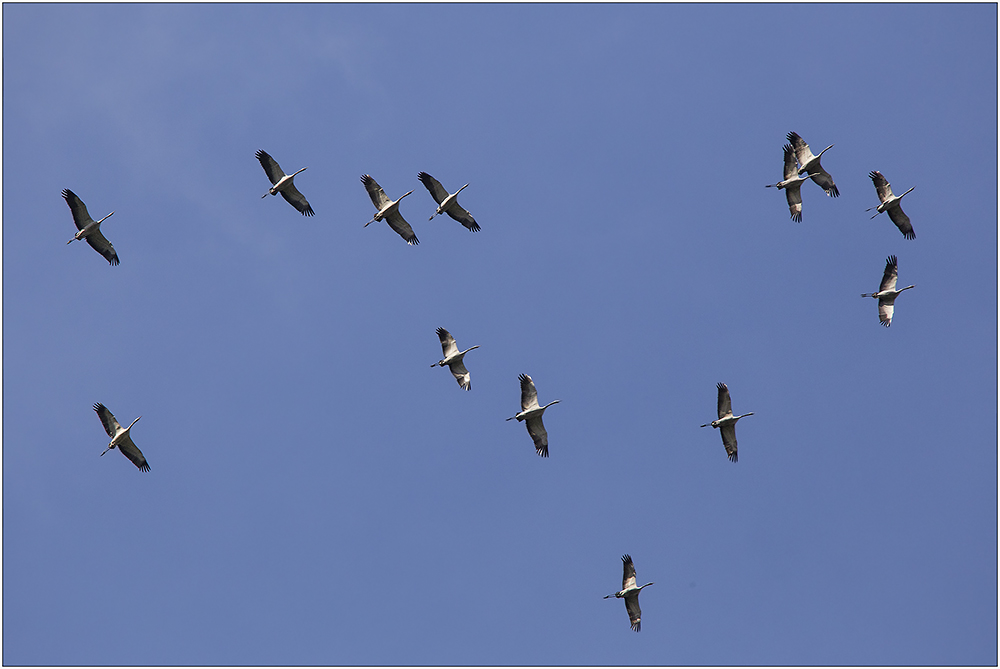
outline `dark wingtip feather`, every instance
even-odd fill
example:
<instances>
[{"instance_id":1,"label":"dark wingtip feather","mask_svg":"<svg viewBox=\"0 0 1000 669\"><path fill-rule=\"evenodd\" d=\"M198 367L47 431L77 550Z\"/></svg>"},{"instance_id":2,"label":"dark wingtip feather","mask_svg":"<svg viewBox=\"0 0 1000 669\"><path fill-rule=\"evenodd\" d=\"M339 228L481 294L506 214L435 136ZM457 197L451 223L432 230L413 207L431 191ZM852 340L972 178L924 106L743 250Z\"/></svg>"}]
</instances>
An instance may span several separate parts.
<instances>
[{"instance_id":1,"label":"dark wingtip feather","mask_svg":"<svg viewBox=\"0 0 1000 669\"><path fill-rule=\"evenodd\" d=\"M717 385L718 390L726 390L727 388L726 384L722 382L718 382Z\"/></svg>"},{"instance_id":2,"label":"dark wingtip feather","mask_svg":"<svg viewBox=\"0 0 1000 669\"><path fill-rule=\"evenodd\" d=\"M310 216L315 216L314 211L310 206L305 209L301 211L302 215L309 217Z\"/></svg>"},{"instance_id":3,"label":"dark wingtip feather","mask_svg":"<svg viewBox=\"0 0 1000 669\"><path fill-rule=\"evenodd\" d=\"M802 221L802 217L801 213L796 213L791 215L792 220L795 222L800 222Z\"/></svg>"},{"instance_id":4,"label":"dark wingtip feather","mask_svg":"<svg viewBox=\"0 0 1000 669\"><path fill-rule=\"evenodd\" d=\"M536 448L536 453L541 457L547 458L549 455L547 447L543 448Z\"/></svg>"},{"instance_id":5,"label":"dark wingtip feather","mask_svg":"<svg viewBox=\"0 0 1000 669\"><path fill-rule=\"evenodd\" d=\"M738 454L739 453L736 452L729 454L729 460L733 462L738 462Z\"/></svg>"},{"instance_id":6,"label":"dark wingtip feather","mask_svg":"<svg viewBox=\"0 0 1000 669\"><path fill-rule=\"evenodd\" d=\"M907 240L912 240L916 238L915 232L910 231L912 232L906 233L904 233L904 238L909 239Z\"/></svg>"},{"instance_id":7,"label":"dark wingtip feather","mask_svg":"<svg viewBox=\"0 0 1000 669\"><path fill-rule=\"evenodd\" d=\"M142 472L148 472L150 469L148 463L145 463L141 465L138 465L139 470Z\"/></svg>"}]
</instances>

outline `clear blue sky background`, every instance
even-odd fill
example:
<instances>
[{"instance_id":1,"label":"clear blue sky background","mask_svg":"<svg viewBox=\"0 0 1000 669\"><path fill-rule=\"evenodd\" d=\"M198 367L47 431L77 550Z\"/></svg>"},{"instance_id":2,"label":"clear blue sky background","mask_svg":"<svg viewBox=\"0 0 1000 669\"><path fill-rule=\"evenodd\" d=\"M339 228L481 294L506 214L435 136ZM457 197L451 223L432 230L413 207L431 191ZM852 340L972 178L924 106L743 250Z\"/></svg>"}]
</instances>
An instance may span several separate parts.
<instances>
[{"instance_id":1,"label":"clear blue sky background","mask_svg":"<svg viewBox=\"0 0 1000 669\"><path fill-rule=\"evenodd\" d=\"M996 5L5 5L3 9L4 122L3 277L3 661L8 664L995 664L997 657L997 15ZM838 200L805 183L803 223L790 221L783 193L763 187L780 179L785 133L795 130L813 146L840 187ZM563 400L546 413L551 458L537 458L523 424L503 421L519 409L518 373L533 375L541 401ZM375 212L358 176L371 173L393 198L413 188L401 208L422 242L410 248L383 223L362 228ZM74 189L102 225L122 259L114 268L83 243L65 244L75 230L60 190ZM97 401L128 422L152 469L144 475L117 452L98 457L108 440L91 406ZM415 176L423 169L456 190L483 227L476 235L445 216L427 221L435 206ZM279 197L260 199L269 184L253 153L270 151L306 195L317 215L304 219ZM877 169L901 192L918 239L907 242L884 214L872 221L864 209L879 203L867 172ZM715 417L718 381L729 383L736 412L757 412L739 423L740 462L728 462L717 431L697 427ZM620 587L622 553L632 554L644 589L642 633L632 633L622 601L600 599ZM889 254L898 255L902 294L891 329L882 328L872 299ZM440 325L468 348L473 391L464 393L438 361Z\"/></svg>"}]
</instances>

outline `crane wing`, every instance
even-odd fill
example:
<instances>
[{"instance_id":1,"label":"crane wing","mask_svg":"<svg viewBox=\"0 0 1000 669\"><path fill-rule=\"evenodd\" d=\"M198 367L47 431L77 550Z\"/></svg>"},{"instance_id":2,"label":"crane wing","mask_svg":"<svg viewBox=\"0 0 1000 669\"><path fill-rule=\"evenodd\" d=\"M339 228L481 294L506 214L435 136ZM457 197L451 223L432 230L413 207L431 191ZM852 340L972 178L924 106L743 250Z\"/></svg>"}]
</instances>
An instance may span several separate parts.
<instances>
[{"instance_id":1,"label":"crane wing","mask_svg":"<svg viewBox=\"0 0 1000 669\"><path fill-rule=\"evenodd\" d=\"M789 207L791 219L796 222L801 222L802 218L801 182L785 187L786 197Z\"/></svg>"},{"instance_id":2,"label":"crane wing","mask_svg":"<svg viewBox=\"0 0 1000 669\"><path fill-rule=\"evenodd\" d=\"M898 274L897 258L893 255L888 257L882 280L880 286L880 292L891 290L895 290Z\"/></svg>"},{"instance_id":3,"label":"crane wing","mask_svg":"<svg viewBox=\"0 0 1000 669\"><path fill-rule=\"evenodd\" d=\"M799 164L803 166L810 162L814 157L808 144L795 132L789 132L786 136L786 138L793 148Z\"/></svg>"},{"instance_id":4,"label":"crane wing","mask_svg":"<svg viewBox=\"0 0 1000 669\"><path fill-rule=\"evenodd\" d=\"M737 444L735 428L735 422L720 426L720 431L722 436L722 440L728 456L731 461L736 462L738 461L737 450Z\"/></svg>"},{"instance_id":5,"label":"crane wing","mask_svg":"<svg viewBox=\"0 0 1000 669\"><path fill-rule=\"evenodd\" d=\"M392 202L386 195L384 191L378 183L369 175L366 174L361 176L361 180L365 187L376 209L380 211Z\"/></svg>"},{"instance_id":6,"label":"crane wing","mask_svg":"<svg viewBox=\"0 0 1000 669\"><path fill-rule=\"evenodd\" d=\"M98 415L107 434L113 439L117 433L123 430L113 414L101 403L97 403L92 407Z\"/></svg>"},{"instance_id":7,"label":"crane wing","mask_svg":"<svg viewBox=\"0 0 1000 669\"><path fill-rule=\"evenodd\" d=\"M297 189L294 184L290 184L281 190L280 193L284 199L288 202L297 210L305 216L313 216L314 212L307 200Z\"/></svg>"},{"instance_id":8,"label":"crane wing","mask_svg":"<svg viewBox=\"0 0 1000 669\"><path fill-rule=\"evenodd\" d=\"M456 198L446 210L446 212L450 217L459 222L465 227L471 231L476 232L480 231L480 227L470 213L458 204Z\"/></svg>"},{"instance_id":9,"label":"crane wing","mask_svg":"<svg viewBox=\"0 0 1000 669\"><path fill-rule=\"evenodd\" d=\"M909 240L915 239L915 233L908 217L902 210L898 204L890 208L887 213L892 221L902 233L904 237Z\"/></svg>"},{"instance_id":10,"label":"crane wing","mask_svg":"<svg viewBox=\"0 0 1000 669\"><path fill-rule=\"evenodd\" d=\"M405 220L398 211L398 209L395 209L385 216L385 220L391 228L395 231L410 245L417 245L419 242L412 228Z\"/></svg>"},{"instance_id":11,"label":"crane wing","mask_svg":"<svg viewBox=\"0 0 1000 669\"><path fill-rule=\"evenodd\" d=\"M894 301L896 296L894 294L892 297L886 298L879 298L878 305L880 323L886 327L890 327L894 311Z\"/></svg>"},{"instance_id":12,"label":"crane wing","mask_svg":"<svg viewBox=\"0 0 1000 669\"><path fill-rule=\"evenodd\" d=\"M783 176L786 181L797 176L798 167L795 155L795 151L791 144L786 144L783 148L784 153Z\"/></svg>"},{"instance_id":13,"label":"crane wing","mask_svg":"<svg viewBox=\"0 0 1000 669\"><path fill-rule=\"evenodd\" d=\"M126 435L118 445L119 450L135 465L138 467L140 471L149 472L149 466L145 458L141 452L131 439L130 435Z\"/></svg>"},{"instance_id":14,"label":"crane wing","mask_svg":"<svg viewBox=\"0 0 1000 669\"><path fill-rule=\"evenodd\" d=\"M717 409L719 419L732 415L731 404L731 400L727 385L725 383L719 382L717 385L718 392Z\"/></svg>"},{"instance_id":15,"label":"crane wing","mask_svg":"<svg viewBox=\"0 0 1000 669\"><path fill-rule=\"evenodd\" d=\"M86 242L99 253L113 266L119 265L119 259L115 250L111 243L101 232L99 228L93 231L85 237Z\"/></svg>"},{"instance_id":16,"label":"crane wing","mask_svg":"<svg viewBox=\"0 0 1000 669\"><path fill-rule=\"evenodd\" d=\"M448 364L448 367L462 389L469 391L471 388L471 376L464 364L463 360L459 360Z\"/></svg>"},{"instance_id":17,"label":"crane wing","mask_svg":"<svg viewBox=\"0 0 1000 669\"><path fill-rule=\"evenodd\" d=\"M640 630L641 611L638 599L638 592L637 592L624 596L627 611L630 619L631 627L634 631L639 632Z\"/></svg>"},{"instance_id":18,"label":"crane wing","mask_svg":"<svg viewBox=\"0 0 1000 669\"><path fill-rule=\"evenodd\" d=\"M275 160L266 152L262 150L258 150L255 155L259 161L272 185L277 183L286 175Z\"/></svg>"},{"instance_id":19,"label":"crane wing","mask_svg":"<svg viewBox=\"0 0 1000 669\"><path fill-rule=\"evenodd\" d=\"M442 347L444 357L447 358L459 352L455 339L446 329L439 327L436 331Z\"/></svg>"},{"instance_id":20,"label":"crane wing","mask_svg":"<svg viewBox=\"0 0 1000 669\"><path fill-rule=\"evenodd\" d=\"M425 172L420 172L418 175L418 179L420 180L430 193L435 201L440 204L450 195L442 185L442 184L433 177Z\"/></svg>"},{"instance_id":21,"label":"crane wing","mask_svg":"<svg viewBox=\"0 0 1000 669\"><path fill-rule=\"evenodd\" d=\"M809 175L816 184L823 188L827 195L831 197L839 197L839 192L831 175L823 169L817 162L814 167L811 167L808 171Z\"/></svg>"},{"instance_id":22,"label":"crane wing","mask_svg":"<svg viewBox=\"0 0 1000 669\"><path fill-rule=\"evenodd\" d=\"M623 566L623 574L622 591L628 590L636 587L636 574L633 562L631 556L627 554L622 556Z\"/></svg>"},{"instance_id":23,"label":"crane wing","mask_svg":"<svg viewBox=\"0 0 1000 669\"><path fill-rule=\"evenodd\" d=\"M885 177L878 171L872 171L869 175L872 180L877 192L879 199L883 203L892 198L893 194L889 183Z\"/></svg>"},{"instance_id":24,"label":"crane wing","mask_svg":"<svg viewBox=\"0 0 1000 669\"><path fill-rule=\"evenodd\" d=\"M70 208L76 226L78 230L82 230L89 224L93 222L85 205L75 193L68 189L63 189L62 195Z\"/></svg>"},{"instance_id":25,"label":"crane wing","mask_svg":"<svg viewBox=\"0 0 1000 669\"><path fill-rule=\"evenodd\" d=\"M522 374L519 377L521 389L521 403L522 411L526 411L533 408L538 408L537 394L535 386L530 376Z\"/></svg>"},{"instance_id":26,"label":"crane wing","mask_svg":"<svg viewBox=\"0 0 1000 669\"><path fill-rule=\"evenodd\" d=\"M547 433L544 427L541 415L537 415L526 419L527 430L533 441L538 455L542 457L548 457L548 444Z\"/></svg>"}]
</instances>

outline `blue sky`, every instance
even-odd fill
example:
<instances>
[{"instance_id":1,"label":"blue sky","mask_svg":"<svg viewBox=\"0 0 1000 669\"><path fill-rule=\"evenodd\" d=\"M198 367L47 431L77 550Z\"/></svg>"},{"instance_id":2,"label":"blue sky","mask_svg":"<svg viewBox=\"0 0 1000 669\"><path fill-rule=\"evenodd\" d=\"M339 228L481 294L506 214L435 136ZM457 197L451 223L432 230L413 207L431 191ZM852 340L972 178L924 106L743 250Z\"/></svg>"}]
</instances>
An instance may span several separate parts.
<instances>
[{"instance_id":1,"label":"blue sky","mask_svg":"<svg viewBox=\"0 0 1000 669\"><path fill-rule=\"evenodd\" d=\"M997 662L997 10L995 5L4 5L3 380L3 663L9 664L987 664ZM802 224L790 221L783 193L763 187L779 180L787 132L802 134L837 182L837 200L806 182ZM542 402L562 400L545 414L551 458L538 458L523 424L503 421L519 409L519 373L533 376ZM422 243L410 248L383 223L361 227L375 212L358 178L366 172L395 197ZM114 268L73 235L64 187L82 198L115 246L122 262ZM118 453L98 457L108 441L91 406L97 401L128 423L152 470L143 474ZM269 184L253 153L262 148L274 156L309 200L317 216L304 219L279 197L260 199ZM907 242L884 214L871 221L871 170L881 170L904 201L918 238ZM697 427L714 418L718 381L728 383L738 413L739 463L728 462L718 432ZM454 191L483 227L475 235L435 210L417 172L426 170ZM644 589L642 632L632 633L622 601L600 599L621 586L621 554L632 555ZM892 328L882 328L872 299L889 254L898 256L900 283L918 286L899 297ZM439 360L436 327L448 328L468 354L473 390L464 393Z\"/></svg>"}]
</instances>

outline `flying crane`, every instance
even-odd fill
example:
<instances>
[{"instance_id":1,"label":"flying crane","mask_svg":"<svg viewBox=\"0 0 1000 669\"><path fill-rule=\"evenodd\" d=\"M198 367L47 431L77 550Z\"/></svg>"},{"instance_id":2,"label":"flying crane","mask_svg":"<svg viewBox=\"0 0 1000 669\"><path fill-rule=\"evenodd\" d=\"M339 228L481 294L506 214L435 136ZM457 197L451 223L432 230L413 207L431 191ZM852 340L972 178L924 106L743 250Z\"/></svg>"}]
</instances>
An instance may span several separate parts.
<instances>
[{"instance_id":1,"label":"flying crane","mask_svg":"<svg viewBox=\"0 0 1000 669\"><path fill-rule=\"evenodd\" d=\"M879 292L862 294L862 297L872 297L878 300L879 319L883 326L890 327L894 311L894 302L901 292L916 287L912 285L896 290L898 273L896 256L888 256Z\"/></svg>"},{"instance_id":2,"label":"flying crane","mask_svg":"<svg viewBox=\"0 0 1000 669\"><path fill-rule=\"evenodd\" d=\"M547 433L543 424L542 417L545 410L550 406L561 401L555 400L544 406L539 406L537 399L537 394L535 386L530 376L521 373L519 377L521 392L521 404L522 410L514 416L506 419L507 421L515 419L519 422L526 421L526 426L529 434L533 440L537 454L542 457L548 457L548 442Z\"/></svg>"},{"instance_id":3,"label":"flying crane","mask_svg":"<svg viewBox=\"0 0 1000 669\"><path fill-rule=\"evenodd\" d=\"M466 184L453 194L449 194L439 181L425 172L420 172L417 177L425 186L439 206L428 220L432 220L437 215L445 213L471 231L476 232L480 231L480 227L470 213L458 204L457 195L470 184Z\"/></svg>"},{"instance_id":4,"label":"flying crane","mask_svg":"<svg viewBox=\"0 0 1000 669\"><path fill-rule=\"evenodd\" d=\"M293 180L296 175L309 168L303 167L290 175L286 175L275 160L263 150L258 150L255 155L261 164L269 180L274 185L261 197L264 198L268 195L275 195L280 192L283 198L297 210L305 216L313 216L314 212L307 200L295 186Z\"/></svg>"},{"instance_id":5,"label":"flying crane","mask_svg":"<svg viewBox=\"0 0 1000 669\"><path fill-rule=\"evenodd\" d=\"M784 188L792 221L801 222L802 218L802 212L801 187L802 183L810 178L809 176L802 177L798 176L796 159L794 149L789 143L783 147L784 153L783 180L775 184L769 184L765 187L775 187L780 190Z\"/></svg>"},{"instance_id":6,"label":"flying crane","mask_svg":"<svg viewBox=\"0 0 1000 669\"><path fill-rule=\"evenodd\" d=\"M137 417L128 427L123 429L114 416L103 404L97 403L93 407L97 413L107 433L111 438L109 445L101 455L102 456L109 450L117 448L141 471L148 472L149 466L144 456L132 440L129 433L130 429L142 416Z\"/></svg>"},{"instance_id":7,"label":"flying crane","mask_svg":"<svg viewBox=\"0 0 1000 669\"><path fill-rule=\"evenodd\" d=\"M728 388L725 383L720 382L717 384L718 394L717 407L718 419L699 427L709 426L720 429L723 443L730 460L734 462L738 461L735 427L738 420L744 417L754 415L752 412L738 416L732 415L731 400Z\"/></svg>"},{"instance_id":8,"label":"flying crane","mask_svg":"<svg viewBox=\"0 0 1000 669\"><path fill-rule=\"evenodd\" d=\"M412 189L395 200L390 200L381 187L369 174L363 174L361 179L377 211L374 217L363 227L367 227L370 223L383 220L410 245L415 245L419 242L411 227L398 211L400 201L414 191Z\"/></svg>"},{"instance_id":9,"label":"flying crane","mask_svg":"<svg viewBox=\"0 0 1000 669\"><path fill-rule=\"evenodd\" d=\"M638 599L642 589L655 583L650 582L638 587L636 585L636 573L631 556L627 554L622 556L623 566L623 583L621 591L605 596L605 599L613 597L625 599L626 609L630 619L631 627L636 632L640 632L641 612Z\"/></svg>"},{"instance_id":10,"label":"flying crane","mask_svg":"<svg viewBox=\"0 0 1000 669\"><path fill-rule=\"evenodd\" d=\"M795 150L797 160L800 165L798 173L808 172L810 178L825 191L829 197L839 197L839 192L831 175L823 169L820 160L822 154L835 145L831 145L822 150L819 155L813 155L808 144L795 132L789 132L786 137Z\"/></svg>"},{"instance_id":11,"label":"flying crane","mask_svg":"<svg viewBox=\"0 0 1000 669\"><path fill-rule=\"evenodd\" d=\"M81 239L85 239L89 245L106 259L110 265L115 266L119 265L119 259L113 245L100 231L100 224L116 212L113 211L101 219L95 222L90 216L85 205L75 193L68 189L63 189L62 195L70 208L78 232L67 243Z\"/></svg>"},{"instance_id":12,"label":"flying crane","mask_svg":"<svg viewBox=\"0 0 1000 669\"><path fill-rule=\"evenodd\" d=\"M916 236L909 218L901 209L901 199L915 188L912 187L897 198L893 193L890 185L886 178L878 171L872 171L869 175L873 182L881 203L876 207L870 207L865 211L877 210L876 214L871 217L873 219L882 212L888 212L889 217L906 239L911 240Z\"/></svg>"},{"instance_id":13,"label":"flying crane","mask_svg":"<svg viewBox=\"0 0 1000 669\"><path fill-rule=\"evenodd\" d=\"M471 389L470 373L465 366L463 360L465 354L474 349L479 348L478 344L463 351L459 351L456 340L446 329L439 327L436 331L442 347L444 358L430 366L448 366L461 388L467 391Z\"/></svg>"}]
</instances>

